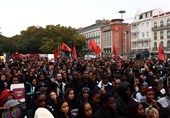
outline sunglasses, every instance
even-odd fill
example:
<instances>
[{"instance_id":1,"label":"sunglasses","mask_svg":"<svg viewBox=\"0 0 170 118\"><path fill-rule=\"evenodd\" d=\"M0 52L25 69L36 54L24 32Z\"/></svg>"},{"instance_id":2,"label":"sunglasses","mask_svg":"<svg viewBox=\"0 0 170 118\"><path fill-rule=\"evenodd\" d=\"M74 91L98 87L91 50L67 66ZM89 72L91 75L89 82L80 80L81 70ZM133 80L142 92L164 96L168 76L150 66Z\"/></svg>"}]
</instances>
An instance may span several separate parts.
<instances>
[{"instance_id":1,"label":"sunglasses","mask_svg":"<svg viewBox=\"0 0 170 118\"><path fill-rule=\"evenodd\" d=\"M39 103L46 102L47 102L47 99L41 99L43 100L38 100Z\"/></svg>"},{"instance_id":2,"label":"sunglasses","mask_svg":"<svg viewBox=\"0 0 170 118\"><path fill-rule=\"evenodd\" d=\"M84 94L89 94L89 92L81 92Z\"/></svg>"}]
</instances>

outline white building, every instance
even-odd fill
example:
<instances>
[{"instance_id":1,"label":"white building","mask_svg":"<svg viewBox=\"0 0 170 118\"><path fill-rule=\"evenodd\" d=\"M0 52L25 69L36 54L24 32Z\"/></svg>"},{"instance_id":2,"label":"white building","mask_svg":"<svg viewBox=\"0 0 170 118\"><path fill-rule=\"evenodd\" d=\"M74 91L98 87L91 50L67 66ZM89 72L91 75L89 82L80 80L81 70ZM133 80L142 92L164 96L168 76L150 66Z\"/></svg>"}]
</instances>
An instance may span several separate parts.
<instances>
[{"instance_id":1,"label":"white building","mask_svg":"<svg viewBox=\"0 0 170 118\"><path fill-rule=\"evenodd\" d=\"M131 51L133 52L140 51L138 52L142 51L147 50L150 52L152 48L151 47L151 41L153 37L152 32L152 25L153 27L152 22L153 16L163 13L163 10L159 9L155 9L145 12L142 13L140 9L138 10L137 11L135 15L135 19L131 24Z\"/></svg>"}]
</instances>

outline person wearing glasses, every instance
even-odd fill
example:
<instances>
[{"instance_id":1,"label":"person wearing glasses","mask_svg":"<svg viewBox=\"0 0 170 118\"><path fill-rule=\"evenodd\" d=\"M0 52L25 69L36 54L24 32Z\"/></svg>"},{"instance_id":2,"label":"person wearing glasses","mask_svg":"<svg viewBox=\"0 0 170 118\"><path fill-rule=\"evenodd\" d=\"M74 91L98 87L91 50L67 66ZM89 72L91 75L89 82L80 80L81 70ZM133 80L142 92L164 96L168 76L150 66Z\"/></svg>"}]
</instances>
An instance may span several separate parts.
<instances>
[{"instance_id":1,"label":"person wearing glasses","mask_svg":"<svg viewBox=\"0 0 170 118\"><path fill-rule=\"evenodd\" d=\"M34 100L33 106L27 111L27 118L33 118L36 110L41 107L43 108L47 108L47 97L45 92L43 91L38 91L34 94L33 98Z\"/></svg>"},{"instance_id":2,"label":"person wearing glasses","mask_svg":"<svg viewBox=\"0 0 170 118\"><path fill-rule=\"evenodd\" d=\"M79 108L79 105L83 103L84 102L89 102L90 94L90 89L87 87L83 87L81 91L77 100L78 106Z\"/></svg>"}]
</instances>

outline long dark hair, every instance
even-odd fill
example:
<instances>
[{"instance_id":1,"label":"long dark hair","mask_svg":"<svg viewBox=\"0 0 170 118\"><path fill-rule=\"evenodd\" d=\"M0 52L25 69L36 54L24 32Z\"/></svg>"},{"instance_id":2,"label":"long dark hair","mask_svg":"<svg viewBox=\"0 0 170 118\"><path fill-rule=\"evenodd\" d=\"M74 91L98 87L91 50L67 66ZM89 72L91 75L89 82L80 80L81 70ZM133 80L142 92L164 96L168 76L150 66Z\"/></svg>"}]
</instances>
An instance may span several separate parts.
<instances>
[{"instance_id":1,"label":"long dark hair","mask_svg":"<svg viewBox=\"0 0 170 118\"><path fill-rule=\"evenodd\" d=\"M85 113L85 104L88 104L86 103L90 104L90 103L86 101L82 103L81 103L79 107L77 118L87 118L86 114Z\"/></svg>"},{"instance_id":2,"label":"long dark hair","mask_svg":"<svg viewBox=\"0 0 170 118\"><path fill-rule=\"evenodd\" d=\"M55 115L56 118L66 118L65 114L62 112L61 111L61 107L65 101L66 102L67 102L69 106L69 110L68 115L70 115L70 107L69 102L65 99L60 99L58 103L57 104Z\"/></svg>"},{"instance_id":3,"label":"long dark hair","mask_svg":"<svg viewBox=\"0 0 170 118\"><path fill-rule=\"evenodd\" d=\"M64 97L67 101L70 101L68 97L71 90L75 91L74 90L73 88L69 88L67 89L66 89Z\"/></svg>"}]
</instances>

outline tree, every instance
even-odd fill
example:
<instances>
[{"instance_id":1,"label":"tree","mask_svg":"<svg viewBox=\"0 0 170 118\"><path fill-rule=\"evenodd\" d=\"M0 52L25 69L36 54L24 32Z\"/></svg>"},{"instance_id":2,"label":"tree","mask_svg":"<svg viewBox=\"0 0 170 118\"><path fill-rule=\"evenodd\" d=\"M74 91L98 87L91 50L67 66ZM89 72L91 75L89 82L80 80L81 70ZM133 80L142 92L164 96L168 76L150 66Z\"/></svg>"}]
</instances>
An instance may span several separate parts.
<instances>
[{"instance_id":1,"label":"tree","mask_svg":"<svg viewBox=\"0 0 170 118\"><path fill-rule=\"evenodd\" d=\"M53 52L56 47L59 48L60 48L62 42L65 42L70 47L76 46L77 50L77 54L81 52L82 49L85 45L85 37L81 35L78 34L74 28L70 27L60 26L59 24L57 25L47 25L45 28L37 26L31 26L29 27L25 30L21 31L21 35L16 35L12 37L8 38L3 36L0 36L0 51L8 52L15 53L13 52L26 53L53 53Z\"/></svg>"}]
</instances>

